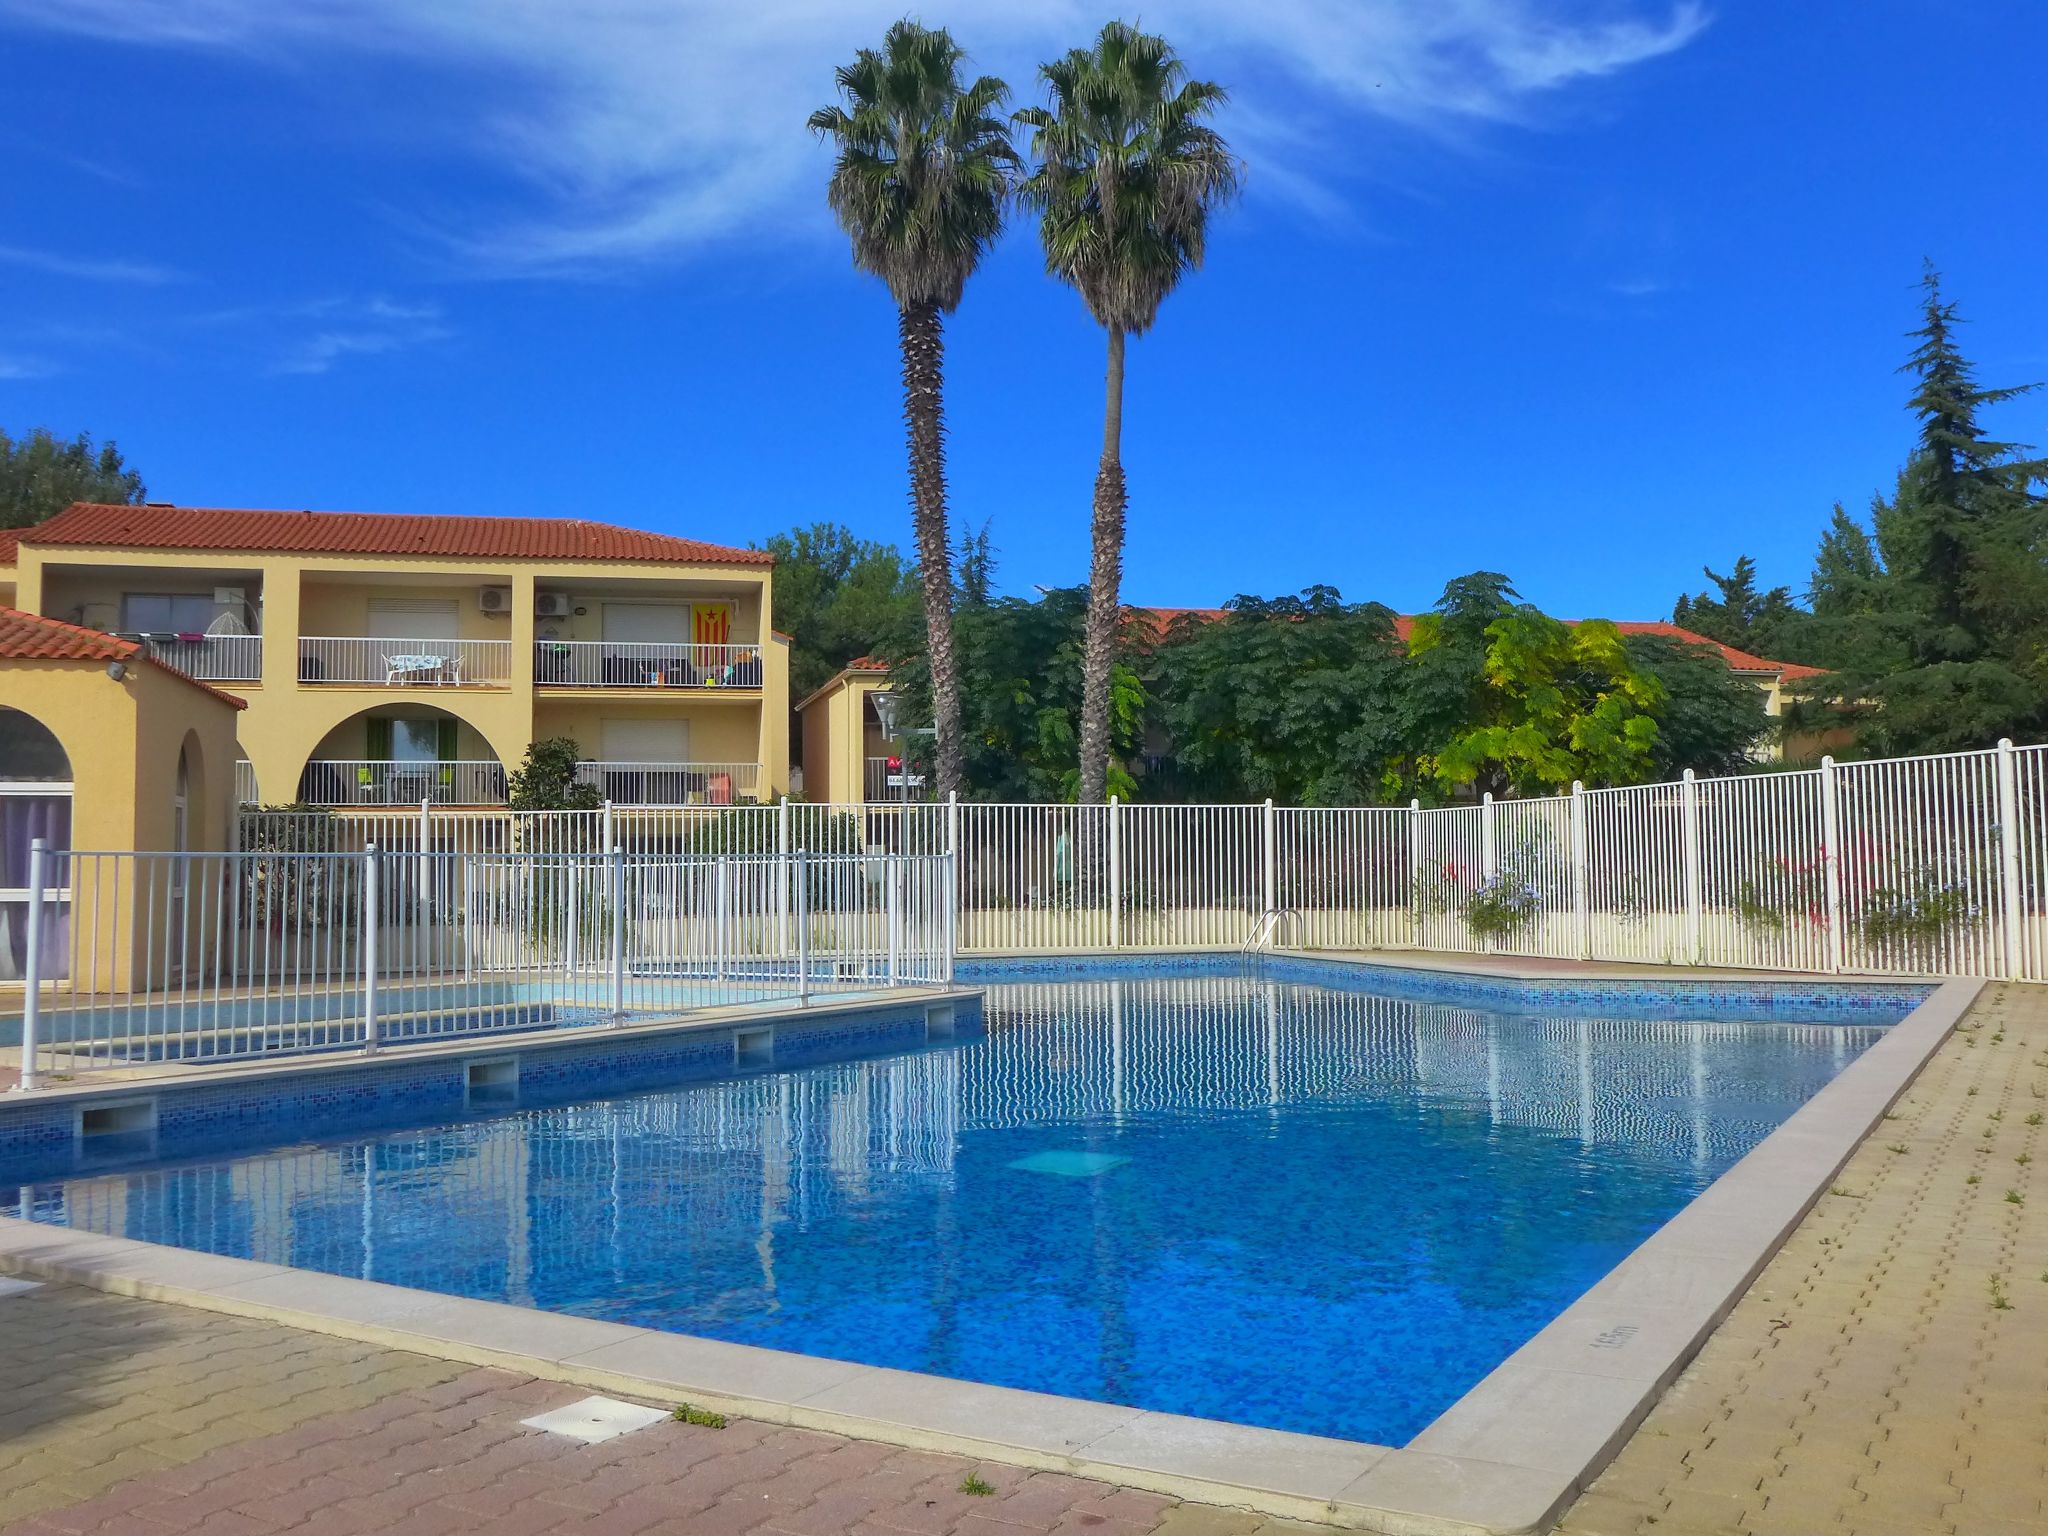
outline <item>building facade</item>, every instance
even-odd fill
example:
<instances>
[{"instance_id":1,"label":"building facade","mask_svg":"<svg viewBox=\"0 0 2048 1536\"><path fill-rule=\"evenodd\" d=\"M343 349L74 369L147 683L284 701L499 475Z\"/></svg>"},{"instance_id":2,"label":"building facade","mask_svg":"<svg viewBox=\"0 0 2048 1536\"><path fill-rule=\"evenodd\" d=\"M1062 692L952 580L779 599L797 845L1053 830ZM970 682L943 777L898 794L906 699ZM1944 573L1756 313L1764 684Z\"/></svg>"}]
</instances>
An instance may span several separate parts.
<instances>
[{"instance_id":1,"label":"building facade","mask_svg":"<svg viewBox=\"0 0 2048 1536\"><path fill-rule=\"evenodd\" d=\"M771 799L788 790L788 640L773 631L770 555L594 522L79 504L1 546L0 599L20 610L130 639L161 664L247 700L240 720L238 798L245 803L347 807L504 804L508 776L535 740L566 737L578 743L578 775L619 804L728 804Z\"/></svg>"}]
</instances>

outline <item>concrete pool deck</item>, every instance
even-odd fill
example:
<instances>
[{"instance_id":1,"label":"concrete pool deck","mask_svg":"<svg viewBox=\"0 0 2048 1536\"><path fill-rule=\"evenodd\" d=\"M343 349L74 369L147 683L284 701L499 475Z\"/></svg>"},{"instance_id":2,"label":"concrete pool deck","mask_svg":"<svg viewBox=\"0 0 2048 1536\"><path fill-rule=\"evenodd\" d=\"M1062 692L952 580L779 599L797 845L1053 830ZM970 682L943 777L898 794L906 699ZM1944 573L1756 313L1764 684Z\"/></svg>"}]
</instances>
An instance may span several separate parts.
<instances>
[{"instance_id":1,"label":"concrete pool deck","mask_svg":"<svg viewBox=\"0 0 2048 1536\"><path fill-rule=\"evenodd\" d=\"M1165 1494L1397 1533L1528 1530L1550 1522L1613 1453L1975 997L1979 983L1948 983L1695 1202L1407 1446L1395 1449L1241 1427L742 1347L15 1222L0 1222L0 1267L282 1323L655 1400L686 1397L769 1422L1095 1477Z\"/></svg>"}]
</instances>

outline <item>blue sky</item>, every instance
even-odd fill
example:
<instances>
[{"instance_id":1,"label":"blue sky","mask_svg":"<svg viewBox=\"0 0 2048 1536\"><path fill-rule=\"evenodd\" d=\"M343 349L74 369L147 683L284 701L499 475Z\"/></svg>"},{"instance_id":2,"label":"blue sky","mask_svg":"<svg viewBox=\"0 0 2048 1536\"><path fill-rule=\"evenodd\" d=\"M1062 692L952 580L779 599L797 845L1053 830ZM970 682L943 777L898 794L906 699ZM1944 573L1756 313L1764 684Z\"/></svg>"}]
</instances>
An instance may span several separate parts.
<instances>
[{"instance_id":1,"label":"blue sky","mask_svg":"<svg viewBox=\"0 0 2048 1536\"><path fill-rule=\"evenodd\" d=\"M1553 612L1659 618L1702 566L1754 553L1769 580L1802 584L1828 507L1887 485L1910 438L1900 362L1923 255L1942 266L1987 382L2048 378L2047 135L2038 109L2048 12L2034 0L1674 4L1667 0L1164 0L1141 15L1236 97L1223 125L1249 162L1248 192L1214 230L1210 257L1131 352L1125 457L1133 493L1126 593L1135 602L1197 605L1322 582L1413 610L1464 570L1498 568ZM878 283L855 274L821 200L827 156L801 129L839 60L877 37L897 8L835 0L444 0L1 0L0 426L115 436L159 497L187 503L599 517L737 543L818 518L908 543L894 313ZM1082 580L1100 408L1102 342L1073 295L1043 277L1032 229L1020 223L973 283L947 334L955 520L992 522L1007 590ZM1035 62L1087 37L1105 10L967 1L924 11L1030 99ZM2003 408L2004 435L2048 442L2048 392Z\"/></svg>"}]
</instances>

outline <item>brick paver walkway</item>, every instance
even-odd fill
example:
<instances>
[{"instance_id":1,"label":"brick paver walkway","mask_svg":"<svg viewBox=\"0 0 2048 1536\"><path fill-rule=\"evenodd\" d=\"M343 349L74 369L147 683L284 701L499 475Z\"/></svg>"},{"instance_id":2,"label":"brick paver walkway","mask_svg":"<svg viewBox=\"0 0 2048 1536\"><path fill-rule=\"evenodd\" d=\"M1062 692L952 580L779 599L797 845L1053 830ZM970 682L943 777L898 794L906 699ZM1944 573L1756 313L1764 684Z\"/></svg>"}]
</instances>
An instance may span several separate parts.
<instances>
[{"instance_id":1,"label":"brick paver walkway","mask_svg":"<svg viewBox=\"0 0 2048 1536\"><path fill-rule=\"evenodd\" d=\"M450 1536L454 1533L704 1536L953 1536L1277 1536L1316 1528L1190 1505L1093 1481L738 1420L721 1429L666 1422L594 1447L525 1428L518 1421L589 1395L583 1389L303 1332L292 1328L59 1285L0 1298L0 1529L7 1536L269 1536ZM990 1491L962 1492L971 1473Z\"/></svg>"},{"instance_id":2,"label":"brick paver walkway","mask_svg":"<svg viewBox=\"0 0 2048 1536\"><path fill-rule=\"evenodd\" d=\"M805 1536L1269 1536L1314 1529L1088 1482L739 1420L722 1430L668 1423L593 1448L521 1428L517 1421L586 1395L579 1389L201 1311L54 1285L0 1299L0 1532L7 1536L270 1536L445 1536L465 1532ZM2048 989L2007 988L1980 1006L1934 1062L1596 1486L1566 1517L1569 1536L2041 1535L2048 1530L2048 1188L2034 1159L2048 1157ZM959 1491L970 1472L992 1488L984 1497Z\"/></svg>"},{"instance_id":3,"label":"brick paver walkway","mask_svg":"<svg viewBox=\"0 0 2048 1536\"><path fill-rule=\"evenodd\" d=\"M2048 1177L2048 988L1993 987L1874 1135L1593 1489L1569 1513L1561 1529L1571 1536L1926 1536L2041 1536L2048 1531Z\"/></svg>"}]
</instances>

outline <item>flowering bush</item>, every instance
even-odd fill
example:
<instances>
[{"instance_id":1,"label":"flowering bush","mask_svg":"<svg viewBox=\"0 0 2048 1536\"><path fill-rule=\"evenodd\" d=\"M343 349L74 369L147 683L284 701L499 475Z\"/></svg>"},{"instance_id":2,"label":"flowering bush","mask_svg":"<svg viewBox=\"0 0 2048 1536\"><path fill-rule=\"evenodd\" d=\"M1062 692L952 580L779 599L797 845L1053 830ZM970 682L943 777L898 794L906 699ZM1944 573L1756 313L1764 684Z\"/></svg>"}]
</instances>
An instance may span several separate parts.
<instances>
[{"instance_id":1,"label":"flowering bush","mask_svg":"<svg viewBox=\"0 0 2048 1536\"><path fill-rule=\"evenodd\" d=\"M1865 901L1860 925L1864 939L1877 946L1900 946L1920 959L1932 958L1946 937L1971 931L1983 916L1966 881L1943 881L1924 871L1904 887L1880 887L1871 891Z\"/></svg>"},{"instance_id":2,"label":"flowering bush","mask_svg":"<svg viewBox=\"0 0 2048 1536\"><path fill-rule=\"evenodd\" d=\"M1811 924L1826 925L1825 862L1824 855L1800 864L1783 855L1761 864L1740 884L1733 903L1740 922L1749 929L1781 933L1793 916Z\"/></svg>"},{"instance_id":3,"label":"flowering bush","mask_svg":"<svg viewBox=\"0 0 2048 1536\"><path fill-rule=\"evenodd\" d=\"M1481 884L1466 901L1464 914L1467 925L1476 937L1487 939L1506 937L1528 926L1541 913L1541 898L1532 881L1521 872L1504 872Z\"/></svg>"}]
</instances>

